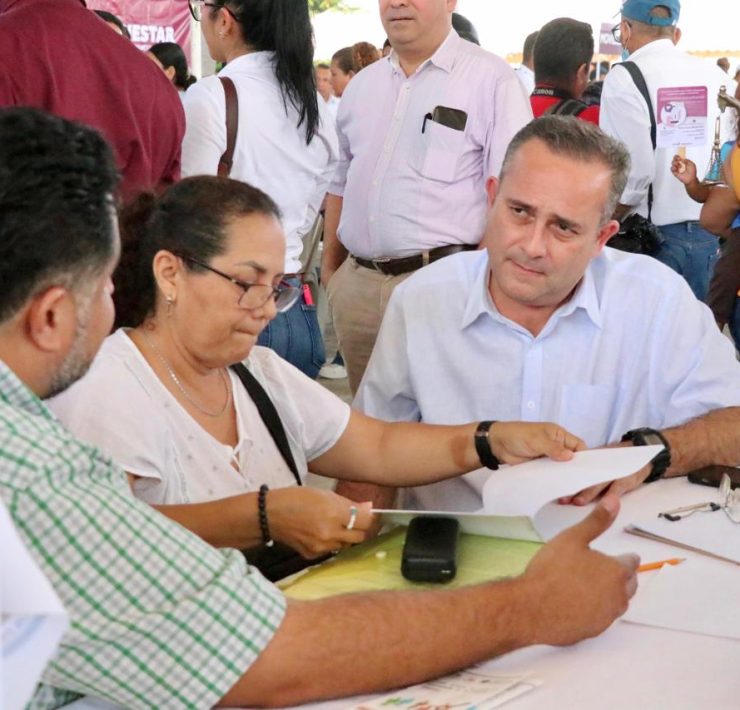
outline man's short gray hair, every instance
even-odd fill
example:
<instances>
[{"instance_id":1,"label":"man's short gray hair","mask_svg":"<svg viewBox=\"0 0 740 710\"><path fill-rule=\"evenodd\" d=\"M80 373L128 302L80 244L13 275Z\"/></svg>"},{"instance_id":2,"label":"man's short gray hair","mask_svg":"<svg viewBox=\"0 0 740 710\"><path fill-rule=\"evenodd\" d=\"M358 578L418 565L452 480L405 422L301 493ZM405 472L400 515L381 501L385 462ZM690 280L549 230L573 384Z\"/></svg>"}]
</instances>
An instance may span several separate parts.
<instances>
[{"instance_id":1,"label":"man's short gray hair","mask_svg":"<svg viewBox=\"0 0 740 710\"><path fill-rule=\"evenodd\" d=\"M534 139L540 140L554 153L572 158L586 163L598 162L608 167L611 173L611 186L607 200L602 209L602 225L610 220L626 184L630 166L630 158L626 147L620 142L608 136L595 125L574 117L546 115L532 121L519 131L509 144L500 173L500 180L503 181L508 170L517 153L523 145Z\"/></svg>"}]
</instances>

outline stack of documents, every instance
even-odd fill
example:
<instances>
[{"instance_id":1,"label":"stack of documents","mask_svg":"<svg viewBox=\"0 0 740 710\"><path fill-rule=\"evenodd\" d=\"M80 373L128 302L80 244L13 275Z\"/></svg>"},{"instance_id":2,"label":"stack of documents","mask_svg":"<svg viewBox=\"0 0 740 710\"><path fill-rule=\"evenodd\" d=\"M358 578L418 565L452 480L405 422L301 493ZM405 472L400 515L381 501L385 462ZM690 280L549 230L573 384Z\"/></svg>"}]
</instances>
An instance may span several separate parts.
<instances>
[{"instance_id":1,"label":"stack of documents","mask_svg":"<svg viewBox=\"0 0 740 710\"><path fill-rule=\"evenodd\" d=\"M740 639L740 575L736 566L713 566L710 573L703 569L698 569L694 559L677 566L665 565L652 579L641 585L641 589L631 603L624 620L629 622L712 636Z\"/></svg>"}]
</instances>

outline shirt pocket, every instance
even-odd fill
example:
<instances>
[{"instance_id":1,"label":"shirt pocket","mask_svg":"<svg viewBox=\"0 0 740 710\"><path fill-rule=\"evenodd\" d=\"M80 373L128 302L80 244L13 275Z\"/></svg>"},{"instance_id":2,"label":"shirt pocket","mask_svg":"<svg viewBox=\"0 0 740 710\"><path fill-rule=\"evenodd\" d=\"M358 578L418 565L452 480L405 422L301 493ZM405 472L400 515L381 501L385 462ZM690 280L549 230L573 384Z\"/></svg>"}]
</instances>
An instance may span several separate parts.
<instances>
[{"instance_id":1,"label":"shirt pocket","mask_svg":"<svg viewBox=\"0 0 740 710\"><path fill-rule=\"evenodd\" d=\"M460 157L464 151L465 141L465 132L453 129L433 121L427 119L424 131L421 135L420 148L417 158L417 166L421 175L427 178L442 182L452 182L456 179Z\"/></svg>"},{"instance_id":2,"label":"shirt pocket","mask_svg":"<svg viewBox=\"0 0 740 710\"><path fill-rule=\"evenodd\" d=\"M584 440L589 448L602 446L608 443L619 403L621 389L616 385L592 385L576 384L563 386L558 419L557 423Z\"/></svg>"}]
</instances>

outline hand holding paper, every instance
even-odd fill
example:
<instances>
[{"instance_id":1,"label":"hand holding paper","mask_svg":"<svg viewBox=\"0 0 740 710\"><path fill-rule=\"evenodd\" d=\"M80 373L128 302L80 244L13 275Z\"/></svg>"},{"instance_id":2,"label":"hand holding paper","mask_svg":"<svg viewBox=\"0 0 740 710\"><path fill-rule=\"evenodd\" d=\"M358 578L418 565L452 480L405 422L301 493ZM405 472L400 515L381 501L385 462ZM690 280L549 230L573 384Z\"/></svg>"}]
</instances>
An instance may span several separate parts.
<instances>
[{"instance_id":1,"label":"hand holding paper","mask_svg":"<svg viewBox=\"0 0 740 710\"><path fill-rule=\"evenodd\" d=\"M603 482L618 480L632 475L643 467L658 454L662 446L642 446L591 450L577 452L570 461L560 462L542 458L513 466L503 467L491 473L482 490L483 508L475 514L445 511L423 511L424 515L454 517L459 520L462 530L466 533L523 540L540 541L544 538L538 529L536 513L549 502ZM422 511L376 510L384 521L407 525L411 518L420 515Z\"/></svg>"}]
</instances>

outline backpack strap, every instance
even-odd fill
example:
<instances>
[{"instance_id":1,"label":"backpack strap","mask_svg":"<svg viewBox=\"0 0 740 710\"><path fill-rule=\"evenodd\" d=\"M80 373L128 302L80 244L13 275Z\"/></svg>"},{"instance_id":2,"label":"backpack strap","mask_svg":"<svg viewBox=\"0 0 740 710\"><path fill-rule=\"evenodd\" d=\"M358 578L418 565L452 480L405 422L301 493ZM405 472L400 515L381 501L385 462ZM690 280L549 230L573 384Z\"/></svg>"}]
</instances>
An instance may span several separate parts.
<instances>
[{"instance_id":1,"label":"backpack strap","mask_svg":"<svg viewBox=\"0 0 740 710\"><path fill-rule=\"evenodd\" d=\"M218 165L217 174L221 177L229 177L232 168L237 134L239 112L237 95L234 83L229 77L219 77L223 87L225 95L225 119L227 139L227 146L225 151L221 157Z\"/></svg>"},{"instance_id":2,"label":"backpack strap","mask_svg":"<svg viewBox=\"0 0 740 710\"><path fill-rule=\"evenodd\" d=\"M297 485L303 485L296 463L291 451L285 431L276 408L264 388L244 364L238 363L231 366L231 370L238 376L256 407L260 416L288 467L294 475Z\"/></svg>"},{"instance_id":3,"label":"backpack strap","mask_svg":"<svg viewBox=\"0 0 740 710\"><path fill-rule=\"evenodd\" d=\"M557 103L550 106L542 115L553 115L578 116L588 108L588 104L577 99L569 98L561 100Z\"/></svg>"},{"instance_id":4,"label":"backpack strap","mask_svg":"<svg viewBox=\"0 0 740 710\"><path fill-rule=\"evenodd\" d=\"M651 125L651 141L654 152L657 146L657 127L655 115L647 84L641 71L637 65L632 61L625 61L614 66L623 66L628 72L638 90L644 99L647 106ZM648 220L651 220L651 215L653 199L653 187L651 182L648 191Z\"/></svg>"}]
</instances>

